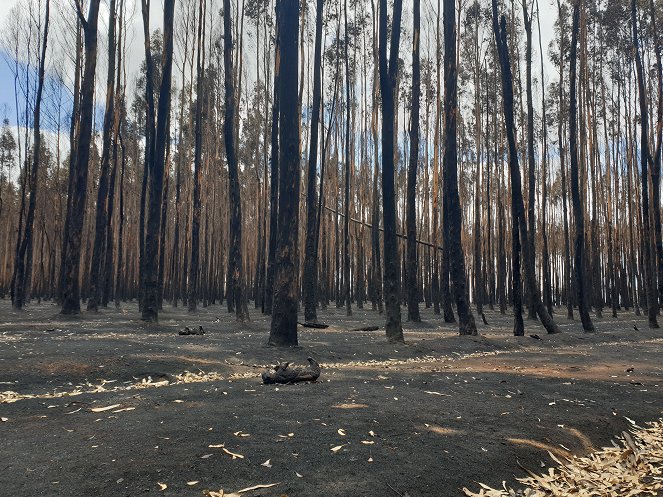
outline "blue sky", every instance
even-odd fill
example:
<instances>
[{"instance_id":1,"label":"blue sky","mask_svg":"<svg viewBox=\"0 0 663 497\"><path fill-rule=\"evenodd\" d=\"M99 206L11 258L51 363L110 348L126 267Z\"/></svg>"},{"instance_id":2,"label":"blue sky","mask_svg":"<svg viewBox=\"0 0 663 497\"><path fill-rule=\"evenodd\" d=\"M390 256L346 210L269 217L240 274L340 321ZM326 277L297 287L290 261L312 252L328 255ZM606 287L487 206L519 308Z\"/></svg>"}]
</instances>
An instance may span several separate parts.
<instances>
[{"instance_id":1,"label":"blue sky","mask_svg":"<svg viewBox=\"0 0 663 497\"><path fill-rule=\"evenodd\" d=\"M9 118L12 125L16 124L14 97L13 76L4 58L4 53L0 52L0 119Z\"/></svg>"}]
</instances>

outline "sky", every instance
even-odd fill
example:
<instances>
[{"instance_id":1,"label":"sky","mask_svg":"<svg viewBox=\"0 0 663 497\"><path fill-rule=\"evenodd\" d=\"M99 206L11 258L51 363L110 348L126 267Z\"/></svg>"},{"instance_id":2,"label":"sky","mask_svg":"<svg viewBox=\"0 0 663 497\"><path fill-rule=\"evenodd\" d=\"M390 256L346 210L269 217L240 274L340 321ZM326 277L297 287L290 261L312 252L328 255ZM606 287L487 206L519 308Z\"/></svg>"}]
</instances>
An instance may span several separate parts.
<instances>
[{"instance_id":1,"label":"sky","mask_svg":"<svg viewBox=\"0 0 663 497\"><path fill-rule=\"evenodd\" d=\"M128 65L127 72L130 85L134 78L144 57L143 46L142 23L139 0L126 0L125 8L128 13L134 12L129 18L127 32L128 41L127 60ZM13 75L7 63L8 57L0 51L0 119L8 116L12 124L16 124L14 97ZM547 47L553 36L553 24L556 17L556 5L553 0L538 0L541 11L541 25L544 54L547 61ZM102 5L100 17L100 27L99 50L100 54L98 66L98 74L105 74L106 70L105 53L106 49L107 17L107 0L102 0ZM151 11L151 27L154 29L162 27L163 0L152 0ZM11 9L20 0L0 0L0 32L7 23ZM98 88L97 95L98 102L103 103L105 77L97 77ZM533 58L534 67L538 68L538 52L537 27L535 24L534 29L534 36L535 54ZM556 79L557 73L550 63L546 61L546 80ZM73 13L73 0L52 0L52 5L59 3L70 4ZM405 0L405 9L409 8L410 1ZM244 56L251 57L251 51L247 51ZM58 14L52 9L51 15ZM181 5L181 1L177 1L177 5ZM53 70L50 66L46 70ZM535 77L538 72L535 68ZM214 1L218 5L220 1Z\"/></svg>"}]
</instances>

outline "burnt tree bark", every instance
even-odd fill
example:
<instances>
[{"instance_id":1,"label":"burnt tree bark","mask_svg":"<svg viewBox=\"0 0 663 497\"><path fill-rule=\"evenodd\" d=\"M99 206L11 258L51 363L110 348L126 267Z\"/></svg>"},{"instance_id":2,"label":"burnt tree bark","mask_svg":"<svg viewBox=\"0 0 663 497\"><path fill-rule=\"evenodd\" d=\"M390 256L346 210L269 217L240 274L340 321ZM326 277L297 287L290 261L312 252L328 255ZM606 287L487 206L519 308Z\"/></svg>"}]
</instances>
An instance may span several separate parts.
<instances>
[{"instance_id":1,"label":"burnt tree bark","mask_svg":"<svg viewBox=\"0 0 663 497\"><path fill-rule=\"evenodd\" d=\"M175 0L164 0L163 54L162 63L162 77L159 94L154 150L154 161L150 168L150 189L149 206L145 242L144 291L142 313L142 320L155 323L158 319L158 265L159 237L161 226L161 212L163 188L163 181L166 159L166 155L171 98L171 83L173 56L173 29Z\"/></svg>"},{"instance_id":2,"label":"burnt tree bark","mask_svg":"<svg viewBox=\"0 0 663 497\"><path fill-rule=\"evenodd\" d=\"M388 23L387 0L379 0L379 33L378 37L379 55L379 79L382 108L382 167L384 268L384 293L386 308L386 335L389 342L404 342L401 320L400 299L400 274L396 228L396 214L394 180L394 141L395 133L394 124L395 120L394 95L397 90L397 82L399 58L398 56L401 31L402 0L394 0L389 59L387 59L387 39Z\"/></svg>"},{"instance_id":3,"label":"burnt tree bark","mask_svg":"<svg viewBox=\"0 0 663 497\"><path fill-rule=\"evenodd\" d=\"M642 243L644 259L643 263L649 328L659 328L657 317L659 309L654 267L652 253L651 220L649 189L649 165L650 159L649 136L649 115L642 59L640 53L636 6L636 0L631 0L632 35L633 47L635 54L635 65L637 74L641 132L640 155L642 190L641 191L642 199L641 203L642 215Z\"/></svg>"},{"instance_id":4,"label":"burnt tree bark","mask_svg":"<svg viewBox=\"0 0 663 497\"><path fill-rule=\"evenodd\" d=\"M527 256L528 260L525 260L526 278L530 277L527 273L530 268L535 268L535 229L536 225L535 212L535 197L536 189L535 170L536 166L534 144L534 117L533 102L532 79L532 17L529 12L528 5L528 0L522 0L522 4L526 39L525 59L526 67L526 80L525 84L526 94L527 116L527 156L528 184L527 225L528 235L527 240L522 241L528 245ZM536 319L536 309L531 295L528 295L528 310L530 319Z\"/></svg>"},{"instance_id":5,"label":"burnt tree bark","mask_svg":"<svg viewBox=\"0 0 663 497\"><path fill-rule=\"evenodd\" d=\"M513 79L511 71L507 41L506 17L502 16L499 24L498 19L497 0L493 0L492 4L493 16L493 28L499 56L502 79L503 93L503 107L509 154L509 167L511 186L512 226L512 271L514 311L514 335L519 336L524 335L524 326L522 318L522 300L520 274L520 255L522 250L523 259L525 264L525 280L530 299L530 304L548 333L556 333L560 331L541 300L535 273L534 256L530 254L531 246L529 242L527 223L522 192L522 186L514 130Z\"/></svg>"},{"instance_id":6,"label":"burnt tree bark","mask_svg":"<svg viewBox=\"0 0 663 497\"><path fill-rule=\"evenodd\" d=\"M318 231L317 224L318 214L316 194L316 179L318 148L318 136L320 120L320 112L322 88L321 68L322 58L322 41L323 13L324 0L317 0L314 58L313 69L314 74L313 89L313 97L308 164L307 193L307 222L305 248L305 256L303 276L303 290L305 319L308 323L317 321L316 302L317 270L317 243Z\"/></svg>"},{"instance_id":7,"label":"burnt tree bark","mask_svg":"<svg viewBox=\"0 0 663 497\"><path fill-rule=\"evenodd\" d=\"M569 226L566 171L565 161L566 155L563 144L564 144L562 111L564 100L564 57L560 56L559 67L560 73L558 111L559 115L558 122L558 135L560 163L563 214L564 236L564 280L563 287L566 291L567 319L574 320L572 295L573 281L571 262L571 256ZM560 23L560 41L559 46L560 54L565 53L565 34L563 29L564 23ZM563 13L561 1L557 0L558 11L558 15L562 18Z\"/></svg>"},{"instance_id":8,"label":"burnt tree bark","mask_svg":"<svg viewBox=\"0 0 663 497\"><path fill-rule=\"evenodd\" d=\"M263 307L263 313L271 315L273 310L274 284L276 260L276 254L278 223L279 191L279 168L280 164L279 137L280 109L281 65L280 33L281 27L280 9L282 0L276 0L275 8L276 14L275 61L273 87L272 119L271 128L270 173L270 213L267 269Z\"/></svg>"},{"instance_id":9,"label":"burnt tree bark","mask_svg":"<svg viewBox=\"0 0 663 497\"><path fill-rule=\"evenodd\" d=\"M657 121L656 142L651 173L652 183L652 206L655 236L656 257L656 261L658 281L658 296L659 306L663 304L663 236L661 230L660 199L660 184L663 138L663 63L661 53L661 41L659 33L657 30L656 13L653 0L650 0L650 6L651 30L654 43L654 48L656 60L657 92L658 105L657 110Z\"/></svg>"},{"instance_id":10,"label":"burnt tree bark","mask_svg":"<svg viewBox=\"0 0 663 497\"><path fill-rule=\"evenodd\" d=\"M352 145L350 140L351 122L351 114L350 69L348 51L349 40L347 6L347 0L344 0L344 34L345 38L344 43L345 77L346 109L345 132L345 153L344 176L344 210L345 214L343 226L343 295L342 299L345 303L347 317L352 315L351 302L350 259L350 232L349 234L350 200L351 163Z\"/></svg>"},{"instance_id":11,"label":"burnt tree bark","mask_svg":"<svg viewBox=\"0 0 663 497\"><path fill-rule=\"evenodd\" d=\"M443 166L445 171L445 177L444 190L447 201L446 206L448 210L448 237L443 245L449 249L450 263L450 272L458 315L460 335L477 335L477 330L474 318L468 303L466 293L466 279L464 255L461 244L462 217L458 186L457 141L457 116L459 112L457 98L457 60L455 0L444 0L443 11L444 41L444 67L445 71L444 86L444 114L445 118Z\"/></svg>"},{"instance_id":12,"label":"burnt tree bark","mask_svg":"<svg viewBox=\"0 0 663 497\"><path fill-rule=\"evenodd\" d=\"M299 156L299 139L300 127L298 111L298 70L299 64L298 49L300 0L280 0L277 14L279 21L278 35L280 55L277 56L277 64L281 70L279 86L280 105L279 120L279 182L277 238L276 242L273 305L269 344L277 346L294 346L298 345L297 328L298 284L297 269L297 248L299 221L299 201L300 179Z\"/></svg>"},{"instance_id":13,"label":"burnt tree bark","mask_svg":"<svg viewBox=\"0 0 663 497\"><path fill-rule=\"evenodd\" d=\"M87 311L97 311L99 304L102 300L102 295L104 288L103 282L100 278L102 259L104 255L108 210L109 183L111 144L111 133L114 120L115 106L115 38L116 16L116 0L110 0L110 6L108 44L108 69L106 87L106 102L103 126L103 143L96 208L95 231L92 260L90 271L90 292L87 307Z\"/></svg>"},{"instance_id":14,"label":"burnt tree bark","mask_svg":"<svg viewBox=\"0 0 663 497\"><path fill-rule=\"evenodd\" d=\"M71 202L68 202L68 210L67 217L70 221L70 227L68 235L63 244L64 259L63 274L62 314L80 314L80 287L79 283L81 248L81 241L87 195L87 186L94 108L94 84L96 68L98 33L98 19L100 0L91 0L89 7L87 20L83 15L77 2L78 17L83 29L85 44L85 61L81 89L80 114L75 166L69 173L73 173L71 196Z\"/></svg>"},{"instance_id":15,"label":"burnt tree bark","mask_svg":"<svg viewBox=\"0 0 663 497\"><path fill-rule=\"evenodd\" d=\"M191 229L191 249L188 282L187 302L189 312L193 312L197 309L198 297L198 280L200 252L200 225L202 205L201 200L202 134L202 123L205 118L204 113L204 78L205 22L206 0L200 0L199 9L197 39L197 73L195 119L194 169L193 176L193 203Z\"/></svg>"},{"instance_id":16,"label":"burnt tree bark","mask_svg":"<svg viewBox=\"0 0 663 497\"><path fill-rule=\"evenodd\" d=\"M574 0L573 7L573 13L572 36L570 58L570 89L569 112L569 141L571 156L570 168L571 172L571 187L573 210L575 221L575 241L574 245L575 269L575 288L578 301L578 308L583 328L587 332L595 331L589 312L585 289L585 275L584 218L580 192L577 135L577 51L581 0Z\"/></svg>"},{"instance_id":17,"label":"burnt tree bark","mask_svg":"<svg viewBox=\"0 0 663 497\"><path fill-rule=\"evenodd\" d=\"M417 254L416 231L416 184L419 156L419 132L421 81L420 52L420 0L414 0L412 64L412 90L410 144L410 160L408 165L407 186L407 210L406 214L407 234L407 291L408 321L420 322L421 318L418 303L419 299L417 281Z\"/></svg>"},{"instance_id":18,"label":"burnt tree bark","mask_svg":"<svg viewBox=\"0 0 663 497\"><path fill-rule=\"evenodd\" d=\"M236 156L234 135L235 109L235 99L233 77L233 44L231 20L231 0L224 0L224 69L225 103L224 137L229 173L229 196L231 212L230 219L230 241L228 270L232 283L235 312L238 321L244 321L249 318L247 305L244 295L243 282L242 229L241 191L240 187L238 161Z\"/></svg>"},{"instance_id":19,"label":"burnt tree bark","mask_svg":"<svg viewBox=\"0 0 663 497\"><path fill-rule=\"evenodd\" d=\"M29 202L24 231L19 233L21 240L16 259L13 298L13 307L19 310L23 308L26 299L26 295L29 291L30 273L32 266L32 250L28 250L32 245L34 221L37 201L38 177L41 158L41 129L40 124L42 99L45 75L45 64L49 30L50 16L50 0L46 0L43 36L41 43L41 51L39 63L38 82L34 111L33 134L34 132L33 153L31 169L29 174L30 190Z\"/></svg>"}]
</instances>

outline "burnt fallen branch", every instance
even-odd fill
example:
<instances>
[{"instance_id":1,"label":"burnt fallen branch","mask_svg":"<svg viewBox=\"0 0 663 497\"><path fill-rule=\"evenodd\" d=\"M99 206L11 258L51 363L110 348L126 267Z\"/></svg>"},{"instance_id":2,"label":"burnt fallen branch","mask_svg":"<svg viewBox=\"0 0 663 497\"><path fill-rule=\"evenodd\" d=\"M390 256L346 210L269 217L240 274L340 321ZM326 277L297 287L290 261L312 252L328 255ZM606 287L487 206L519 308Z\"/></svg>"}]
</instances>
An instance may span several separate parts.
<instances>
[{"instance_id":1,"label":"burnt fallen branch","mask_svg":"<svg viewBox=\"0 0 663 497\"><path fill-rule=\"evenodd\" d=\"M262 373L262 380L264 384L284 384L310 381L308 382L316 381L320 375L320 366L315 360L308 357L309 367L304 367L290 368L290 362L282 363L275 366L273 370Z\"/></svg>"},{"instance_id":2,"label":"burnt fallen branch","mask_svg":"<svg viewBox=\"0 0 663 497\"><path fill-rule=\"evenodd\" d=\"M198 330L193 329L185 326L184 330L179 331L178 335L186 335L184 336L193 335L204 335L205 333L202 326L199 326Z\"/></svg>"},{"instance_id":3,"label":"burnt fallen branch","mask_svg":"<svg viewBox=\"0 0 663 497\"><path fill-rule=\"evenodd\" d=\"M367 326L363 327L352 329L349 331L375 331L379 330L380 327L378 326Z\"/></svg>"},{"instance_id":4,"label":"burnt fallen branch","mask_svg":"<svg viewBox=\"0 0 663 497\"><path fill-rule=\"evenodd\" d=\"M308 328L325 329L329 327L329 325L327 324L319 323L307 322L301 323L303 322L298 322L299 325Z\"/></svg>"}]
</instances>

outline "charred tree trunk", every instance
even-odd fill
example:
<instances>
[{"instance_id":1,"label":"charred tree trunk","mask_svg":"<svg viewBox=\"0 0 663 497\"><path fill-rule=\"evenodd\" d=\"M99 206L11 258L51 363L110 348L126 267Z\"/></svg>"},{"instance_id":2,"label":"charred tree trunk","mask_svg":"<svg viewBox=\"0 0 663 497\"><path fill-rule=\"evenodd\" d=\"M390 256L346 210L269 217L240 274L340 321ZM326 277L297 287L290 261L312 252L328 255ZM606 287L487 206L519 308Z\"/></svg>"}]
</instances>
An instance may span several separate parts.
<instances>
[{"instance_id":1,"label":"charred tree trunk","mask_svg":"<svg viewBox=\"0 0 663 497\"><path fill-rule=\"evenodd\" d=\"M318 214L316 194L316 179L318 148L318 135L320 120L320 114L322 87L321 69L322 59L322 37L324 0L317 0L314 58L313 69L314 74L312 111L308 165L307 192L307 221L303 278L304 309L306 322L317 322L316 304L317 268L317 243L318 231L317 224Z\"/></svg>"},{"instance_id":2,"label":"charred tree trunk","mask_svg":"<svg viewBox=\"0 0 663 497\"><path fill-rule=\"evenodd\" d=\"M40 55L37 92L35 101L33 129L34 136L33 153L31 169L29 174L30 188L30 194L24 232L19 234L22 239L17 254L13 294L13 308L22 309L26 299L26 295L29 291L30 274L32 266L32 250L28 250L32 245L34 221L37 201L38 178L41 158L41 129L40 124L42 99L45 75L45 64L49 30L50 16L50 0L46 0L43 38L40 42L42 51Z\"/></svg>"},{"instance_id":3,"label":"charred tree trunk","mask_svg":"<svg viewBox=\"0 0 663 497\"><path fill-rule=\"evenodd\" d=\"M649 328L659 328L657 317L659 309L654 267L652 254L649 187L649 164L650 160L649 137L649 115L644 77L643 65L640 52L637 19L636 0L631 0L631 7L633 46L635 54L635 61L638 84L638 90L640 113L641 134L640 155L642 190L641 189L642 200L641 204L642 212L642 237L644 274Z\"/></svg>"},{"instance_id":4,"label":"charred tree trunk","mask_svg":"<svg viewBox=\"0 0 663 497\"><path fill-rule=\"evenodd\" d=\"M574 0L573 9L573 18L570 60L570 91L569 114L569 140L571 155L571 184L573 208L575 223L575 244L574 248L575 258L575 286L578 302L578 308L584 330L591 333L595 330L589 314L588 306L585 291L585 280L584 265L585 253L584 240L585 236L584 229L584 217L580 194L579 175L577 133L577 91L576 87L577 75L577 54L580 8L581 0Z\"/></svg>"},{"instance_id":5,"label":"charred tree trunk","mask_svg":"<svg viewBox=\"0 0 663 497\"><path fill-rule=\"evenodd\" d=\"M81 87L80 122L76 151L76 160L73 172L75 176L73 183L70 211L67 216L70 220L70 230L63 246L64 258L64 273L62 303L62 314L80 314L80 291L79 280L81 249L81 242L87 194L87 184L94 109L94 84L96 69L98 26L98 19L100 0L91 0L87 20L83 16L82 12L78 9L79 20L83 28L85 43L85 64Z\"/></svg>"},{"instance_id":6,"label":"charred tree trunk","mask_svg":"<svg viewBox=\"0 0 663 497\"><path fill-rule=\"evenodd\" d=\"M386 309L386 335L389 342L404 342L401 322L400 299L400 275L396 227L396 213L394 179L394 153L395 131L394 127L395 117L394 100L397 84L402 8L402 0L394 0L389 59L387 61L387 0L379 0L379 79L382 108L382 172L384 244L384 289Z\"/></svg>"},{"instance_id":7,"label":"charred tree trunk","mask_svg":"<svg viewBox=\"0 0 663 497\"><path fill-rule=\"evenodd\" d=\"M535 269L535 229L536 225L535 214L535 196L536 190L535 171L536 165L535 161L534 138L534 117L532 89L532 16L530 16L527 4L529 0L522 0L522 4L526 37L526 52L525 56L526 70L526 83L525 83L527 107L527 143L528 177L528 203L527 207L528 235L527 239L522 242L528 244L527 257L525 264L526 274L526 278L531 277L526 273L531 269ZM529 309L529 319L536 319L536 310L531 294L528 299Z\"/></svg>"},{"instance_id":8,"label":"charred tree trunk","mask_svg":"<svg viewBox=\"0 0 663 497\"><path fill-rule=\"evenodd\" d=\"M160 87L154 150L154 161L150 168L150 194L146 236L145 240L144 293L142 312L143 321L155 322L158 320L158 263L159 237L161 226L161 209L163 189L163 181L166 157L171 99L171 84L173 53L173 29L175 0L164 0L164 14L162 72L162 78Z\"/></svg>"},{"instance_id":9,"label":"charred tree trunk","mask_svg":"<svg viewBox=\"0 0 663 497\"><path fill-rule=\"evenodd\" d=\"M242 225L241 194L238 163L235 148L234 134L235 110L235 101L233 76L233 43L231 21L231 0L224 0L224 61L225 107L224 137L229 173L229 198L231 206L230 231L230 246L228 271L232 280L233 295L237 320L243 322L249 318L247 305L244 297L243 280L242 237Z\"/></svg>"},{"instance_id":10,"label":"charred tree trunk","mask_svg":"<svg viewBox=\"0 0 663 497\"><path fill-rule=\"evenodd\" d=\"M345 138L345 156L344 179L344 211L345 213L343 225L343 300L345 303L347 317L352 315L351 302L350 259L350 235L349 231L350 205L351 156L352 152L352 145L350 140L351 132L351 116L350 69L348 51L349 38L347 12L347 0L344 0L344 27L345 32L344 49L345 71L346 107Z\"/></svg>"},{"instance_id":11,"label":"charred tree trunk","mask_svg":"<svg viewBox=\"0 0 663 497\"><path fill-rule=\"evenodd\" d=\"M279 193L279 171L280 161L279 138L280 111L281 63L280 33L282 20L279 15L282 0L276 0L276 25L274 78L271 132L270 171L270 212L267 269L263 310L264 314L273 314L274 282L276 266L276 254L278 223Z\"/></svg>"},{"instance_id":12,"label":"charred tree trunk","mask_svg":"<svg viewBox=\"0 0 663 497\"><path fill-rule=\"evenodd\" d=\"M294 346L298 345L297 328L298 284L297 271L297 248L299 221L299 192L300 188L299 143L300 126L298 112L298 76L299 0L280 0L277 13L279 24L278 34L280 55L277 55L277 66L281 66L280 84L278 89L280 96L279 141L279 189L277 238L276 242L274 287L272 317L269 344L277 346Z\"/></svg>"},{"instance_id":13,"label":"charred tree trunk","mask_svg":"<svg viewBox=\"0 0 663 497\"><path fill-rule=\"evenodd\" d=\"M200 251L200 224L202 207L201 202L202 135L202 123L205 118L204 113L205 106L204 101L204 67L206 0L200 0L199 7L197 42L197 74L195 120L194 170L193 175L193 202L191 232L191 251L188 280L188 290L187 300L189 313L196 311L198 300L198 282Z\"/></svg>"},{"instance_id":14,"label":"charred tree trunk","mask_svg":"<svg viewBox=\"0 0 663 497\"><path fill-rule=\"evenodd\" d=\"M69 135L70 153L69 158L67 196L67 201L62 242L62 248L60 258L60 269L58 287L58 302L63 303L65 275L66 255L64 248L68 243L72 220L71 218L72 210L73 191L75 186L76 171L77 141L80 122L80 106L82 51L82 26L80 20L77 20L76 37L76 53L74 74L73 103Z\"/></svg>"},{"instance_id":15,"label":"charred tree trunk","mask_svg":"<svg viewBox=\"0 0 663 497\"><path fill-rule=\"evenodd\" d=\"M450 270L459 321L459 334L464 335L476 335L477 331L475 321L467 300L466 291L466 279L464 255L461 243L461 231L462 227L461 208L458 187L457 140L457 117L458 113L457 94L457 60L455 0L444 0L443 18L445 47L444 56L444 64L445 72L444 87L445 145L443 159L443 165L445 172L444 192L447 199L448 217L449 222L447 231L448 237L445 241L445 247L449 246L450 262Z\"/></svg>"},{"instance_id":16,"label":"charred tree trunk","mask_svg":"<svg viewBox=\"0 0 663 497\"><path fill-rule=\"evenodd\" d=\"M90 292L87 307L87 311L97 311L102 298L102 294L104 287L100 278L101 267L104 256L108 211L109 182L111 151L111 135L114 119L115 107L115 38L116 16L116 0L110 0L109 10L110 8L108 46L108 69L106 87L106 103L103 126L103 143L99 182L96 207L95 232L90 278Z\"/></svg>"},{"instance_id":17,"label":"charred tree trunk","mask_svg":"<svg viewBox=\"0 0 663 497\"><path fill-rule=\"evenodd\" d=\"M514 297L514 335L521 337L524 333L524 325L522 319L522 299L520 277L520 253L522 248L523 259L526 266L525 270L526 286L530 296L530 304L546 329L548 333L558 333L559 329L541 301L535 274L534 258L531 254L525 212L517 148L515 143L513 101L513 81L507 42L506 18L502 15L500 25L498 21L497 1L493 0L493 28L498 49L502 77L503 95L503 106L507 139L509 150L509 166L511 187L513 230L512 234L513 258L513 286L512 290Z\"/></svg>"},{"instance_id":18,"label":"charred tree trunk","mask_svg":"<svg viewBox=\"0 0 663 497\"><path fill-rule=\"evenodd\" d=\"M407 188L407 211L406 215L407 231L407 291L408 321L420 322L419 299L417 284L417 258L416 227L416 183L419 158L419 134L421 79L420 56L420 0L414 0L412 66L412 91L410 145L410 161L408 165Z\"/></svg>"},{"instance_id":19,"label":"charred tree trunk","mask_svg":"<svg viewBox=\"0 0 663 497\"><path fill-rule=\"evenodd\" d=\"M560 162L563 216L564 235L564 266L563 275L564 279L563 286L566 295L567 319L574 320L573 309L573 301L572 297L573 281L572 271L570 258L571 258L568 209L566 170L565 162L566 154L563 146L564 142L562 112L564 100L564 58L560 56L560 65L559 69L560 73L558 109L559 116L558 121L558 135ZM560 52L565 54L565 34L563 30L560 31ZM561 18L563 12L560 1L557 0L558 14Z\"/></svg>"},{"instance_id":20,"label":"charred tree trunk","mask_svg":"<svg viewBox=\"0 0 663 497\"><path fill-rule=\"evenodd\" d=\"M660 183L663 141L663 64L661 52L661 41L656 22L656 13L653 0L650 0L650 11L652 36L654 41L654 48L656 60L657 90L658 107L657 108L657 122L656 143L651 173L652 183L652 206L655 236L656 258L656 262L658 281L658 300L659 306L663 304L663 236L661 230L660 197Z\"/></svg>"}]
</instances>

